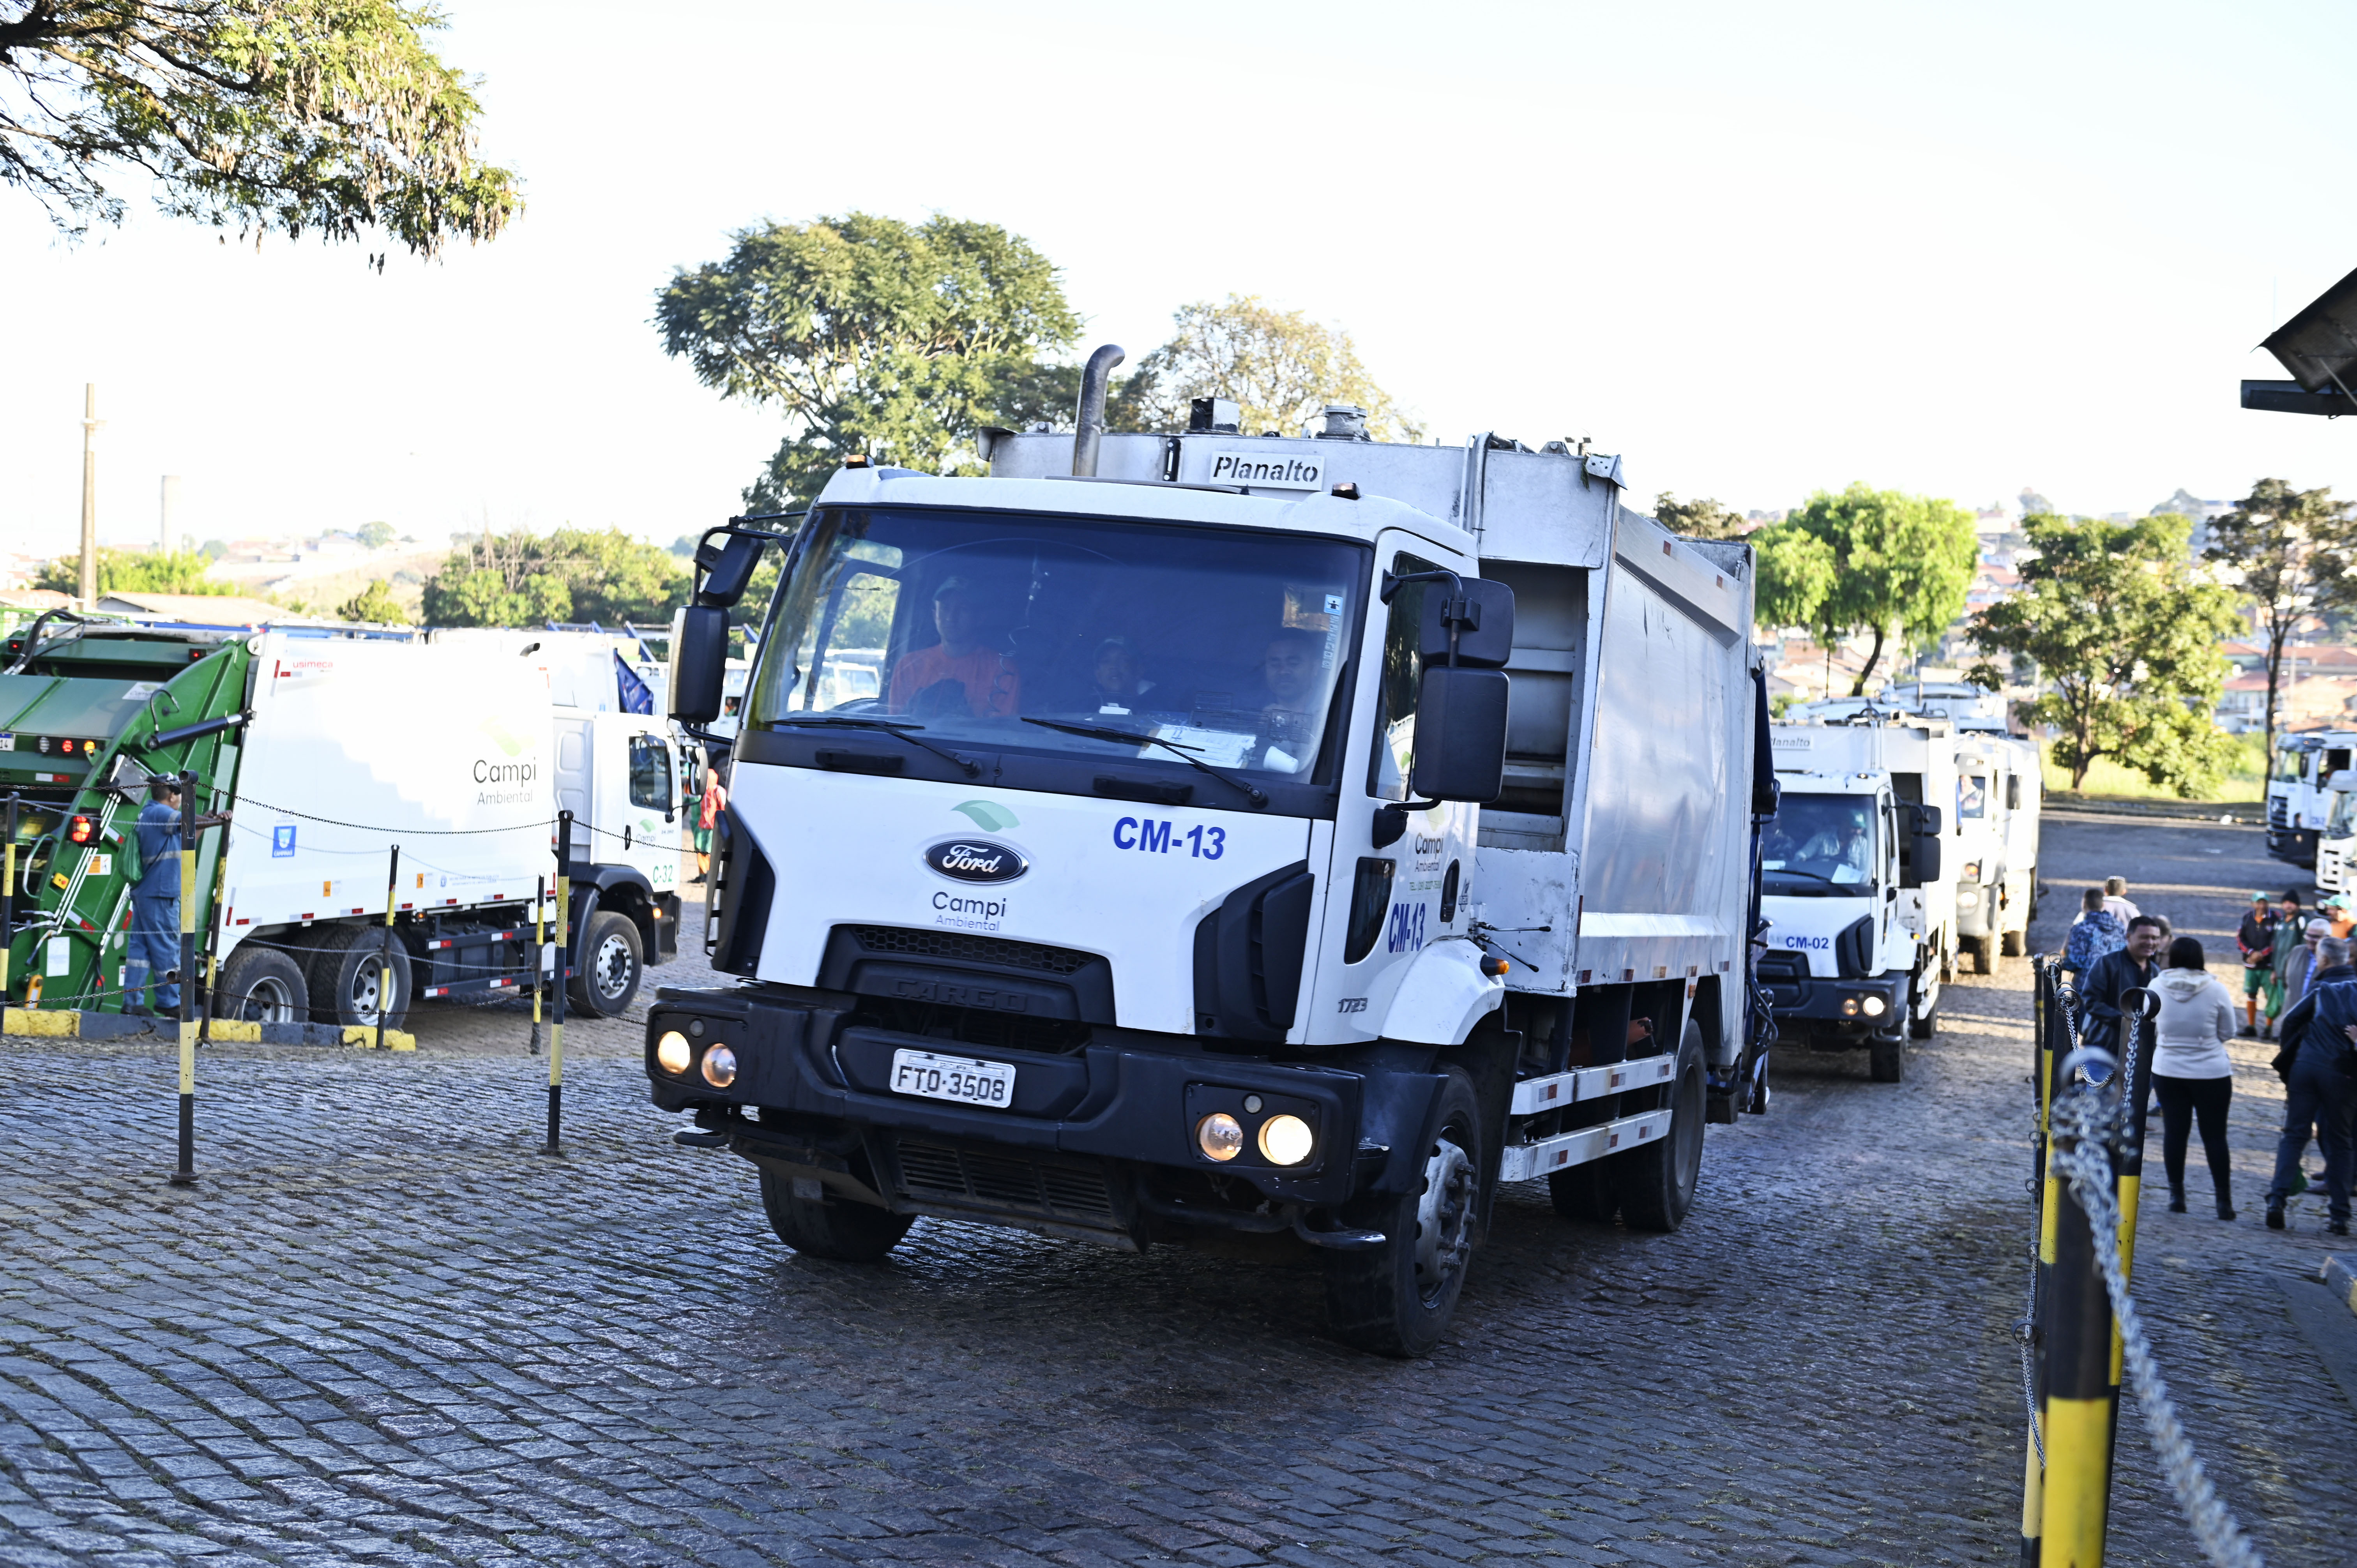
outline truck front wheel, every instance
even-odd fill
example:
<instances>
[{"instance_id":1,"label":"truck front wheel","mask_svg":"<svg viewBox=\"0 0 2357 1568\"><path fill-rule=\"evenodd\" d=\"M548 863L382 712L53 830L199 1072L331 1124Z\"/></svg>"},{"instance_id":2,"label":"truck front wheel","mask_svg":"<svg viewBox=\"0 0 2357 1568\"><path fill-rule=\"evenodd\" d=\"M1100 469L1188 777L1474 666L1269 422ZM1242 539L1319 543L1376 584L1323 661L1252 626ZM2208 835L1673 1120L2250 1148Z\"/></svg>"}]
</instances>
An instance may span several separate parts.
<instances>
[{"instance_id":1,"label":"truck front wheel","mask_svg":"<svg viewBox=\"0 0 2357 1568\"><path fill-rule=\"evenodd\" d=\"M1893 1083L1902 1081L1904 1075L1907 1047L1903 1038L1878 1039L1869 1042L1869 1071L1872 1081Z\"/></svg>"},{"instance_id":2,"label":"truck front wheel","mask_svg":"<svg viewBox=\"0 0 2357 1568\"><path fill-rule=\"evenodd\" d=\"M261 1023L305 1023L309 1017L308 991L303 969L292 955L277 948L248 943L229 959L213 990L210 1010L215 1018Z\"/></svg>"},{"instance_id":3,"label":"truck front wheel","mask_svg":"<svg viewBox=\"0 0 2357 1568\"><path fill-rule=\"evenodd\" d=\"M795 1179L763 1170L759 1178L763 1207L773 1231L783 1243L799 1253L841 1262L878 1262L901 1240L913 1222L914 1216L895 1214L879 1208L837 1198L812 1178L802 1178L819 1190L816 1197L797 1195Z\"/></svg>"},{"instance_id":4,"label":"truck front wheel","mask_svg":"<svg viewBox=\"0 0 2357 1568\"><path fill-rule=\"evenodd\" d=\"M1684 1030L1674 1079L1665 1101L1674 1116L1667 1135L1607 1160L1624 1219L1631 1229L1667 1233L1677 1230L1691 1208L1698 1183L1703 1150L1706 1086L1700 1031L1690 1020Z\"/></svg>"},{"instance_id":5,"label":"truck front wheel","mask_svg":"<svg viewBox=\"0 0 2357 1568\"><path fill-rule=\"evenodd\" d=\"M618 1016L630 1005L640 987L643 969L642 944L638 929L625 913L603 908L591 916L579 948L578 966L571 983L571 999L584 1014L608 1018Z\"/></svg>"},{"instance_id":6,"label":"truck front wheel","mask_svg":"<svg viewBox=\"0 0 2357 1568\"><path fill-rule=\"evenodd\" d=\"M1438 1345L1461 1291L1472 1250L1483 1155L1479 1103L1469 1078L1452 1068L1441 1090L1437 1125L1420 1179L1407 1194L1381 1197L1380 1228L1387 1239L1382 1246L1363 1251L1328 1253L1325 1263L1329 1326L1338 1337L1361 1349L1394 1357L1425 1356Z\"/></svg>"}]
</instances>

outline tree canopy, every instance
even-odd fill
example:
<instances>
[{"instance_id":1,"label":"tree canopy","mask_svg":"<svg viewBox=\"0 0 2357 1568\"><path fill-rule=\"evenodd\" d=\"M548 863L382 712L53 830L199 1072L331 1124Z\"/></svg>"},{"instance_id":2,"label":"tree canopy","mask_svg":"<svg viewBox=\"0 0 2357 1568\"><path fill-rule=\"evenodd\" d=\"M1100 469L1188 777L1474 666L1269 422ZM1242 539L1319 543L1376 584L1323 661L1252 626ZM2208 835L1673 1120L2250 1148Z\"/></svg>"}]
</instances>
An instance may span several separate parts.
<instances>
[{"instance_id":1,"label":"tree canopy","mask_svg":"<svg viewBox=\"0 0 2357 1568\"><path fill-rule=\"evenodd\" d=\"M97 588L102 595L113 592L140 592L189 595L234 595L242 591L235 585L206 580L211 558L198 551L135 551L102 547L96 553ZM79 556L66 556L41 566L31 585L76 596L80 593Z\"/></svg>"},{"instance_id":2,"label":"tree canopy","mask_svg":"<svg viewBox=\"0 0 2357 1568\"><path fill-rule=\"evenodd\" d=\"M1678 501L1673 493L1664 491L1656 496L1654 517L1663 527L1683 537L1715 540L1738 538L1745 533L1746 519L1713 499L1706 498L1688 502Z\"/></svg>"},{"instance_id":3,"label":"tree canopy","mask_svg":"<svg viewBox=\"0 0 2357 1568\"><path fill-rule=\"evenodd\" d=\"M728 397L778 408L786 415L787 435L763 474L744 494L749 510L769 512L813 495L847 456L863 453L880 462L935 472L981 472L975 433L1003 417L1041 374L1040 356L1069 346L1080 328L1053 265L1027 242L996 225L937 216L920 225L856 211L804 224L770 223L736 232L726 259L678 272L657 295L655 320L668 354L686 360L700 381Z\"/></svg>"},{"instance_id":4,"label":"tree canopy","mask_svg":"<svg viewBox=\"0 0 2357 1568\"><path fill-rule=\"evenodd\" d=\"M2328 488L2299 492L2279 478L2262 478L2236 508L2213 521L2205 559L2224 567L2254 607L2256 628L2266 646L2266 745L2270 757L2285 644L2298 623L2311 614L2323 615L2357 604L2357 575L2352 575L2350 556L2357 548L2357 524L2349 503L2333 501Z\"/></svg>"},{"instance_id":5,"label":"tree canopy","mask_svg":"<svg viewBox=\"0 0 2357 1568\"><path fill-rule=\"evenodd\" d=\"M2228 759L2232 742L2217 729L2212 714L2223 686L2225 663L2215 643L2235 627L2233 591L2197 574L2188 557L2189 522L2168 513L2119 524L2035 514L2023 521L2031 551L2019 564L2022 590L1978 613L1969 633L1983 652L2007 654L2020 674L2033 673L2048 689L2019 710L2025 722L2057 727L2054 757L2080 789L2091 764L2105 756L2138 769L2155 783L2190 796L2214 779ZM1994 689L2001 682L1992 666L1974 670L1973 679Z\"/></svg>"},{"instance_id":6,"label":"tree canopy","mask_svg":"<svg viewBox=\"0 0 2357 1568\"><path fill-rule=\"evenodd\" d=\"M559 528L544 537L519 531L502 534L489 532L458 539L438 572L424 584L423 618L429 625L522 627L554 621L594 622L608 626L665 620L688 597L687 564L662 547L634 540L618 529L597 531Z\"/></svg>"},{"instance_id":7,"label":"tree canopy","mask_svg":"<svg viewBox=\"0 0 2357 1568\"><path fill-rule=\"evenodd\" d=\"M1761 619L1773 624L1810 624L1827 644L1861 630L1872 634L1872 650L1851 694L1863 694L1889 639L1897 636L1925 643L1943 633L1964 610L1978 554L1973 516L1950 501L1877 490L1855 482L1838 495L1819 491L1784 521L1749 536L1762 556ZM1823 546L1823 556L1792 536L1803 535Z\"/></svg>"},{"instance_id":8,"label":"tree canopy","mask_svg":"<svg viewBox=\"0 0 2357 1568\"><path fill-rule=\"evenodd\" d=\"M1419 441L1425 433L1373 380L1361 360L1349 332L1310 319L1303 311L1282 311L1255 296L1231 295L1224 303L1200 302L1183 306L1173 315L1178 330L1170 340L1146 356L1112 402L1108 422L1115 427L1172 433L1186 429L1192 398L1218 395L1238 402L1247 435L1272 429L1295 435L1330 402L1355 404L1367 410L1369 433L1377 440Z\"/></svg>"},{"instance_id":9,"label":"tree canopy","mask_svg":"<svg viewBox=\"0 0 2357 1568\"><path fill-rule=\"evenodd\" d=\"M0 180L30 192L69 233L123 220L125 204L107 182L124 167L145 171L165 212L242 234L317 232L335 241L381 230L416 254L434 256L453 238L490 241L522 209L517 177L476 157L479 107L468 80L436 58L425 39L447 24L436 6L388 0L0 0Z\"/></svg>"},{"instance_id":10,"label":"tree canopy","mask_svg":"<svg viewBox=\"0 0 2357 1568\"><path fill-rule=\"evenodd\" d=\"M384 581L381 579L371 582L361 592L337 607L336 615L346 621L383 625L408 625L411 618Z\"/></svg>"}]
</instances>

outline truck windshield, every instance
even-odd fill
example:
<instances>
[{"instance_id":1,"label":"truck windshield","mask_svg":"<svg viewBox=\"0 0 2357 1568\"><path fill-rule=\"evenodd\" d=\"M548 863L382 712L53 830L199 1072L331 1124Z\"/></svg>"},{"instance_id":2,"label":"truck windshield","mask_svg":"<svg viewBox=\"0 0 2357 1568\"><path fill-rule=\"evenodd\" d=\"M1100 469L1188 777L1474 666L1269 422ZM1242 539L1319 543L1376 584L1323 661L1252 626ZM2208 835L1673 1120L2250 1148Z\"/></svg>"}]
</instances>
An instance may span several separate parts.
<instances>
[{"instance_id":1,"label":"truck windshield","mask_svg":"<svg viewBox=\"0 0 2357 1568\"><path fill-rule=\"evenodd\" d=\"M1762 841L1762 892L1781 896L1856 897L1867 895L1877 855L1874 798L1868 795L1784 794Z\"/></svg>"},{"instance_id":2,"label":"truck windshield","mask_svg":"<svg viewBox=\"0 0 2357 1568\"><path fill-rule=\"evenodd\" d=\"M1308 780L1321 769L1320 746L1369 570L1369 550L1347 542L1235 530L1022 514L883 508L819 511L764 639L748 704L755 727L823 714L916 725L936 744L1181 763L1159 740L1218 768ZM1139 741L1064 733L1026 718L1138 736Z\"/></svg>"}]
</instances>

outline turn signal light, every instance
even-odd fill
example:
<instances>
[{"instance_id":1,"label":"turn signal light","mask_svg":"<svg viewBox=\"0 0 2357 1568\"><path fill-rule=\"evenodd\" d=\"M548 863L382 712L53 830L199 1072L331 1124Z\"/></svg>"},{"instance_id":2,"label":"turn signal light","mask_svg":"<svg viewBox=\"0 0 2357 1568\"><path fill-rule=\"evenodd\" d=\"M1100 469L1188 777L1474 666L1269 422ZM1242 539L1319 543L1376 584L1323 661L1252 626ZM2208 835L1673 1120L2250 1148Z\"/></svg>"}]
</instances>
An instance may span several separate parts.
<instances>
[{"instance_id":1,"label":"turn signal light","mask_svg":"<svg viewBox=\"0 0 2357 1568\"><path fill-rule=\"evenodd\" d=\"M70 818L69 829L69 841L77 845L86 844L92 841L95 830L93 822L89 816L77 814Z\"/></svg>"},{"instance_id":2,"label":"turn signal light","mask_svg":"<svg viewBox=\"0 0 2357 1568\"><path fill-rule=\"evenodd\" d=\"M1503 958L1492 955L1485 955L1480 961L1480 972L1490 978L1501 978L1509 972L1509 961Z\"/></svg>"}]
</instances>

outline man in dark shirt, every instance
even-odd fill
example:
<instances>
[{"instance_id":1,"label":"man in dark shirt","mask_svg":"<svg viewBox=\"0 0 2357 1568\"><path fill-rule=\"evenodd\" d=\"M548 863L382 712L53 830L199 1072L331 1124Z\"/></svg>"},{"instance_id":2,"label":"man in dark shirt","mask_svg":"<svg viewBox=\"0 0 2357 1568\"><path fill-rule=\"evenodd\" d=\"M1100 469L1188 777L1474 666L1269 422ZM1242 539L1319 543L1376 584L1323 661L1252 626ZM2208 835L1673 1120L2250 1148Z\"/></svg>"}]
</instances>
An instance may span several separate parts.
<instances>
[{"instance_id":1,"label":"man in dark shirt","mask_svg":"<svg viewBox=\"0 0 2357 1568\"><path fill-rule=\"evenodd\" d=\"M2158 917L2138 914L2129 921L2126 948L2104 955L2091 966L2078 987L2081 1005L2080 1044L2104 1049L2117 1058L2121 1055L2119 997L2126 991L2149 985L2155 972L2154 963L2164 940L2164 927Z\"/></svg>"},{"instance_id":2,"label":"man in dark shirt","mask_svg":"<svg viewBox=\"0 0 2357 1568\"><path fill-rule=\"evenodd\" d=\"M2271 1229L2286 1228L2285 1207L2312 1134L2323 1153L2328 1199L2328 1233L2341 1237L2350 1234L2352 1180L2357 1180L2357 1147L2352 1147L2352 1122L2357 1122L2357 1080L2349 1071L2357 1043L2352 1036L2352 1020L2357 1020L2357 993L2348 989L2357 979L2346 941L2330 938L2319 943L2319 964L2306 996L2284 1014L2280 1033L2282 1047L2273 1063L2286 1079L2286 1119L2279 1141L2274 1177L2266 1195L2266 1224Z\"/></svg>"},{"instance_id":3,"label":"man in dark shirt","mask_svg":"<svg viewBox=\"0 0 2357 1568\"><path fill-rule=\"evenodd\" d=\"M2241 1033L2244 1037L2255 1037L2258 1030L2258 1014L2271 972L2276 919L2267 895L2261 891L2253 893L2251 908L2243 917L2236 937L2244 969L2244 1004L2246 1020Z\"/></svg>"}]
</instances>

